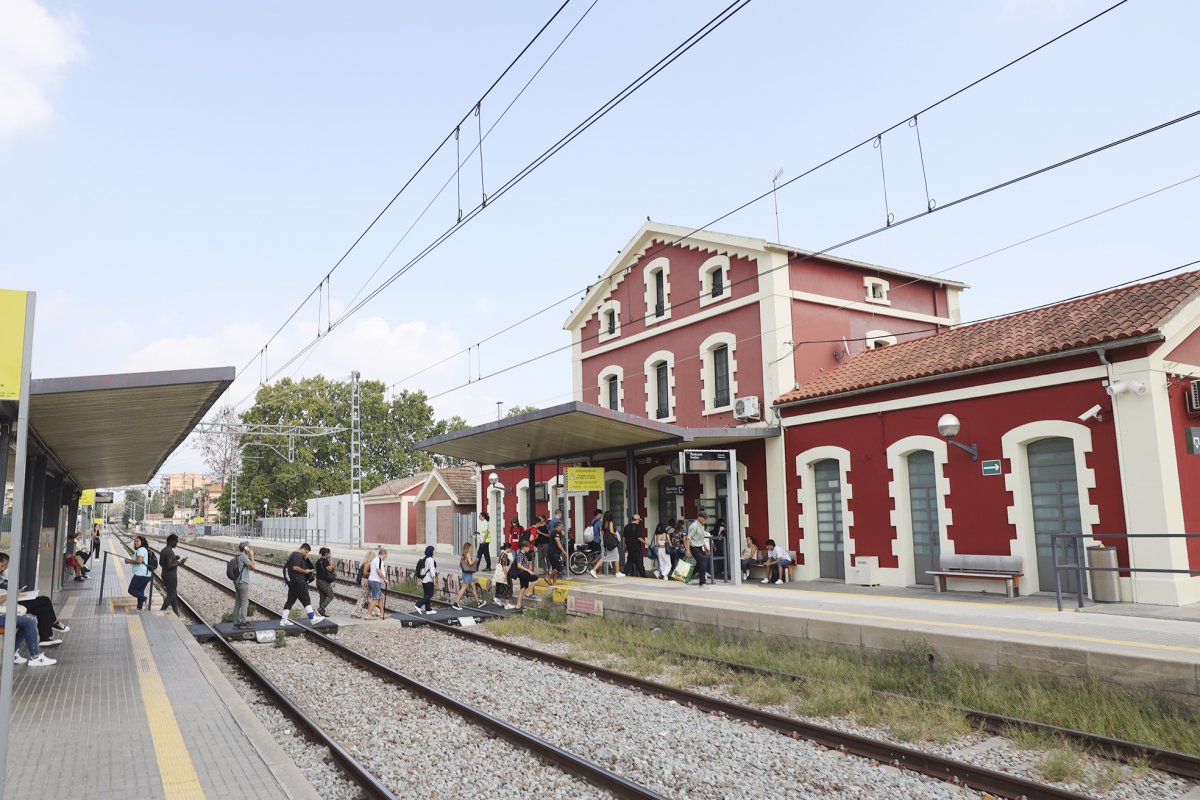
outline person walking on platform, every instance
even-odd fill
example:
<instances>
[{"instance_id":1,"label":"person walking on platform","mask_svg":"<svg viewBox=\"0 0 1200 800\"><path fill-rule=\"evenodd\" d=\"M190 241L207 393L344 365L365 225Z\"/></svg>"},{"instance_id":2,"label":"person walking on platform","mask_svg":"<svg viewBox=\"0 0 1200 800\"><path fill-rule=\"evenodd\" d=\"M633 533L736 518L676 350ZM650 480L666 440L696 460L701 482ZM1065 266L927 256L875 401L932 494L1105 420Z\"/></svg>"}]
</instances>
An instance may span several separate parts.
<instances>
[{"instance_id":1,"label":"person walking on platform","mask_svg":"<svg viewBox=\"0 0 1200 800\"><path fill-rule=\"evenodd\" d=\"M91 540L92 557L97 558L101 555L101 526L97 523L93 529Z\"/></svg>"},{"instance_id":2,"label":"person walking on platform","mask_svg":"<svg viewBox=\"0 0 1200 800\"><path fill-rule=\"evenodd\" d=\"M696 564L699 577L698 587L704 587L706 582L706 575L708 568L708 555L710 551L706 540L707 532L706 524L707 516L705 512L700 511L695 519L687 529L687 538L691 555Z\"/></svg>"},{"instance_id":3,"label":"person walking on platform","mask_svg":"<svg viewBox=\"0 0 1200 800\"><path fill-rule=\"evenodd\" d=\"M567 571L567 559L568 555L565 540L566 536L561 518L557 517L551 521L551 542L548 548L548 558L550 566L550 570L547 576L548 585L554 585L560 576Z\"/></svg>"},{"instance_id":4,"label":"person walking on platform","mask_svg":"<svg viewBox=\"0 0 1200 800\"><path fill-rule=\"evenodd\" d=\"M600 555L589 572L594 577L598 577L597 570L604 565L613 565L616 577L625 577L619 568L619 560L620 556L619 541L612 511L603 511L599 532L599 545Z\"/></svg>"},{"instance_id":5,"label":"person walking on platform","mask_svg":"<svg viewBox=\"0 0 1200 800\"><path fill-rule=\"evenodd\" d=\"M386 549L381 548L378 553L369 563L368 574L367 578L371 599L367 607L366 619L383 619L385 615L384 604L385 600L384 591L387 584L387 579L385 562L388 554ZM378 610L378 617L374 614Z\"/></svg>"},{"instance_id":6,"label":"person walking on platform","mask_svg":"<svg viewBox=\"0 0 1200 800\"><path fill-rule=\"evenodd\" d=\"M142 611L147 600L145 590L151 579L152 575L148 566L149 557L147 542L141 534L135 536L133 540L134 554L133 558L124 558L125 563L133 565L133 575L128 588L128 593L137 599L137 609Z\"/></svg>"},{"instance_id":7,"label":"person walking on platform","mask_svg":"<svg viewBox=\"0 0 1200 800\"><path fill-rule=\"evenodd\" d=\"M625 574L634 577L647 577L644 567L644 547L647 533L641 523L640 515L634 514L630 522L623 529L622 533L625 544L626 555Z\"/></svg>"},{"instance_id":8,"label":"person walking on platform","mask_svg":"<svg viewBox=\"0 0 1200 800\"><path fill-rule=\"evenodd\" d=\"M49 597L37 596L30 598L21 598L18 593L18 610L21 615L27 614L36 618L40 644L43 647L59 645L62 641L54 638L55 633L69 633L70 627L59 620ZM7 553L0 553L0 608L7 601L9 557Z\"/></svg>"},{"instance_id":9,"label":"person walking on platform","mask_svg":"<svg viewBox=\"0 0 1200 800\"><path fill-rule=\"evenodd\" d=\"M316 564L316 585L319 593L318 614L322 616L328 616L328 606L335 599L334 586L336 575L330 549L323 546L319 551L320 557Z\"/></svg>"},{"instance_id":10,"label":"person walking on platform","mask_svg":"<svg viewBox=\"0 0 1200 800\"><path fill-rule=\"evenodd\" d=\"M365 611L369 606L371 599L371 592L368 579L370 563L376 554L376 550L367 550L360 562L356 575L356 582L360 588L360 596L351 614L351 618L362 618Z\"/></svg>"},{"instance_id":11,"label":"person walking on platform","mask_svg":"<svg viewBox=\"0 0 1200 800\"><path fill-rule=\"evenodd\" d=\"M475 575L480 561L473 558L472 546L469 542L464 544L460 556L460 568L462 579L461 585L450 606L456 610L461 610L460 602L469 588L477 607L482 607L484 604L480 597Z\"/></svg>"},{"instance_id":12,"label":"person walking on platform","mask_svg":"<svg viewBox=\"0 0 1200 800\"><path fill-rule=\"evenodd\" d=\"M41 653L38 644L37 622L31 615L17 615L17 638L14 648L13 664L29 664L29 666L51 666L57 663L55 659L50 659ZM22 657L18 652L21 642L25 643L29 658ZM0 612L0 627L4 627L6 623L6 613Z\"/></svg>"},{"instance_id":13,"label":"person walking on platform","mask_svg":"<svg viewBox=\"0 0 1200 800\"><path fill-rule=\"evenodd\" d=\"M479 517L480 518L478 533L480 541L478 562L480 563L482 569L492 570L492 560L490 551L492 540L492 527L490 521L490 514L486 511L481 511ZM482 565L486 562L486 567Z\"/></svg>"},{"instance_id":14,"label":"person walking on platform","mask_svg":"<svg viewBox=\"0 0 1200 800\"><path fill-rule=\"evenodd\" d=\"M416 578L422 584L423 596L415 605L415 613L430 615L434 613L431 602L433 596L437 569L436 561L434 557L434 546L428 545L425 549L423 557L418 560L416 567ZM422 606L426 609L422 613Z\"/></svg>"},{"instance_id":15,"label":"person walking on platform","mask_svg":"<svg viewBox=\"0 0 1200 800\"><path fill-rule=\"evenodd\" d=\"M511 572L515 572L520 586L517 595L516 609L522 609L525 595L534 595L533 584L537 582L539 578L533 567L532 559L534 554L534 549L531 542L523 540L521 549L517 553Z\"/></svg>"},{"instance_id":16,"label":"person walking on platform","mask_svg":"<svg viewBox=\"0 0 1200 800\"><path fill-rule=\"evenodd\" d=\"M287 626L295 624L290 619L290 612L294 603L299 600L312 625L324 621L324 616L318 616L312 606L308 583L310 579L315 579L316 570L308 559L311 549L309 543L303 543L298 550L292 553L285 564L285 576L288 586L288 594L284 605L280 626Z\"/></svg>"},{"instance_id":17,"label":"person walking on platform","mask_svg":"<svg viewBox=\"0 0 1200 800\"><path fill-rule=\"evenodd\" d=\"M164 597L160 610L165 611L169 609L179 616L179 604L177 592L178 574L178 567L186 562L186 558L179 558L174 549L178 542L178 535L171 534L167 537L166 544L159 553L162 580L164 585Z\"/></svg>"},{"instance_id":18,"label":"person walking on platform","mask_svg":"<svg viewBox=\"0 0 1200 800\"><path fill-rule=\"evenodd\" d=\"M248 541L241 541L238 546L234 582L236 596L233 616L234 628L250 628L252 624L247 621L247 615L249 600L250 572L257 568L253 551Z\"/></svg>"},{"instance_id":19,"label":"person walking on platform","mask_svg":"<svg viewBox=\"0 0 1200 800\"><path fill-rule=\"evenodd\" d=\"M654 575L663 580L669 580L672 569L672 546L670 537L668 533L666 524L661 522L656 526L655 539L655 547L658 567Z\"/></svg>"}]
</instances>

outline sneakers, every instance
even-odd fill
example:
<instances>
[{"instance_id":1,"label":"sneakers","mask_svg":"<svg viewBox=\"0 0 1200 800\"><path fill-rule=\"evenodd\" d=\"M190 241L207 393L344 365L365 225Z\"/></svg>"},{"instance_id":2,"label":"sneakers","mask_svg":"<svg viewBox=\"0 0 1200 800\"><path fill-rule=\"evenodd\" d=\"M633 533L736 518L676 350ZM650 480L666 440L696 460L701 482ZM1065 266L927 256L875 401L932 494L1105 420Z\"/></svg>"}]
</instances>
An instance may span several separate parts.
<instances>
[{"instance_id":1,"label":"sneakers","mask_svg":"<svg viewBox=\"0 0 1200 800\"><path fill-rule=\"evenodd\" d=\"M55 622L52 626L53 630L63 633L70 631L70 627L60 622Z\"/></svg>"},{"instance_id":2,"label":"sneakers","mask_svg":"<svg viewBox=\"0 0 1200 800\"><path fill-rule=\"evenodd\" d=\"M285 617L280 620L280 626L291 626L295 624L295 623L285 616Z\"/></svg>"},{"instance_id":3,"label":"sneakers","mask_svg":"<svg viewBox=\"0 0 1200 800\"><path fill-rule=\"evenodd\" d=\"M14 652L13 663L19 665L27 663L27 659L23 657L18 653Z\"/></svg>"},{"instance_id":4,"label":"sneakers","mask_svg":"<svg viewBox=\"0 0 1200 800\"><path fill-rule=\"evenodd\" d=\"M507 603L505 604L504 604L503 608L507 610L514 610L518 607L512 604Z\"/></svg>"},{"instance_id":5,"label":"sneakers","mask_svg":"<svg viewBox=\"0 0 1200 800\"><path fill-rule=\"evenodd\" d=\"M39 647L43 648L55 646L62 644L62 641L58 639L50 639L39 642Z\"/></svg>"},{"instance_id":6,"label":"sneakers","mask_svg":"<svg viewBox=\"0 0 1200 800\"><path fill-rule=\"evenodd\" d=\"M662 577L659 570L654 568L653 573L653 577L658 578Z\"/></svg>"},{"instance_id":7,"label":"sneakers","mask_svg":"<svg viewBox=\"0 0 1200 800\"><path fill-rule=\"evenodd\" d=\"M487 603L487 601L480 600L476 605L477 608L483 608Z\"/></svg>"},{"instance_id":8,"label":"sneakers","mask_svg":"<svg viewBox=\"0 0 1200 800\"><path fill-rule=\"evenodd\" d=\"M594 578L598 578L598 576L595 570L596 569L591 569L590 571L589 569L589 574Z\"/></svg>"},{"instance_id":9,"label":"sneakers","mask_svg":"<svg viewBox=\"0 0 1200 800\"><path fill-rule=\"evenodd\" d=\"M433 615L437 613L437 610L433 609L430 609L424 612L427 615Z\"/></svg>"},{"instance_id":10,"label":"sneakers","mask_svg":"<svg viewBox=\"0 0 1200 800\"><path fill-rule=\"evenodd\" d=\"M765 584L769 583L770 582L769 579L765 578L761 580L760 583Z\"/></svg>"},{"instance_id":11,"label":"sneakers","mask_svg":"<svg viewBox=\"0 0 1200 800\"><path fill-rule=\"evenodd\" d=\"M49 658L43 654L40 654L28 661L28 666L51 666L57 663L56 660Z\"/></svg>"},{"instance_id":12,"label":"sneakers","mask_svg":"<svg viewBox=\"0 0 1200 800\"><path fill-rule=\"evenodd\" d=\"M749 572L743 572L742 579L744 582L749 580L750 578Z\"/></svg>"},{"instance_id":13,"label":"sneakers","mask_svg":"<svg viewBox=\"0 0 1200 800\"><path fill-rule=\"evenodd\" d=\"M414 605L414 611L411 613L422 614L423 612L423 608L419 605Z\"/></svg>"},{"instance_id":14,"label":"sneakers","mask_svg":"<svg viewBox=\"0 0 1200 800\"><path fill-rule=\"evenodd\" d=\"M615 577L621 578L622 577L626 577L626 575L622 572L619 571L615 573Z\"/></svg>"},{"instance_id":15,"label":"sneakers","mask_svg":"<svg viewBox=\"0 0 1200 800\"><path fill-rule=\"evenodd\" d=\"M74 582L83 582L85 579L81 576L79 576L74 578Z\"/></svg>"},{"instance_id":16,"label":"sneakers","mask_svg":"<svg viewBox=\"0 0 1200 800\"><path fill-rule=\"evenodd\" d=\"M784 582L780 579L776 579L773 583L777 585L779 585L783 583Z\"/></svg>"},{"instance_id":17,"label":"sneakers","mask_svg":"<svg viewBox=\"0 0 1200 800\"><path fill-rule=\"evenodd\" d=\"M460 611L462 610L462 606L456 602L451 604L451 608L455 610Z\"/></svg>"},{"instance_id":18,"label":"sneakers","mask_svg":"<svg viewBox=\"0 0 1200 800\"><path fill-rule=\"evenodd\" d=\"M326 620L326 617L318 614L313 617L310 621L310 624L315 625L320 623Z\"/></svg>"}]
</instances>

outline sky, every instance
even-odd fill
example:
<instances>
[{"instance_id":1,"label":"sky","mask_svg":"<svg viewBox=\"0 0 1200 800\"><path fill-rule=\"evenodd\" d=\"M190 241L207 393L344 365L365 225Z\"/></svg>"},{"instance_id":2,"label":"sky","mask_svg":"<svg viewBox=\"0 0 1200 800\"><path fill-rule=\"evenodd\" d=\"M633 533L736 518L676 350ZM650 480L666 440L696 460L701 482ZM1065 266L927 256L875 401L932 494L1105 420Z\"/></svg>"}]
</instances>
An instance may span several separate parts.
<instances>
[{"instance_id":1,"label":"sky","mask_svg":"<svg viewBox=\"0 0 1200 800\"><path fill-rule=\"evenodd\" d=\"M1112 4L1087 0L1012 0L812 3L755 0L377 295L313 348L281 370L321 329L394 273L534 158L726 5L712 0L572 0L473 114L475 103L562 2L158 3L0 0L0 287L38 292L34 377L232 366L244 371L222 400L246 409L263 377L347 376L352 372L431 395L436 412L478 424L495 418L497 404L550 406L571 399L569 349L493 378L475 379L570 342L562 325L572 307L646 219L702 227L770 188L777 169L784 182L890 127ZM979 318L1105 288L1200 258L1195 219L1200 203L1200 117L1068 166L838 249L836 255L966 282L963 319ZM920 147L907 124L882 136L888 209L899 220L925 209L926 189L938 205L1198 109L1200 5L1189 0L1131 0L1093 23L919 117ZM820 250L885 223L879 149L867 145L777 192L778 224L770 197L711 225L712 229ZM463 119L458 142L465 160L484 129L483 161L474 153L456 176L453 135L315 294L315 288L432 151ZM413 379L409 376L568 296L566 302ZM166 472L203 468L198 454L186 444L163 465ZM986 258L972 259L1124 203L1128 205ZM262 355L264 343L311 296Z\"/></svg>"}]
</instances>

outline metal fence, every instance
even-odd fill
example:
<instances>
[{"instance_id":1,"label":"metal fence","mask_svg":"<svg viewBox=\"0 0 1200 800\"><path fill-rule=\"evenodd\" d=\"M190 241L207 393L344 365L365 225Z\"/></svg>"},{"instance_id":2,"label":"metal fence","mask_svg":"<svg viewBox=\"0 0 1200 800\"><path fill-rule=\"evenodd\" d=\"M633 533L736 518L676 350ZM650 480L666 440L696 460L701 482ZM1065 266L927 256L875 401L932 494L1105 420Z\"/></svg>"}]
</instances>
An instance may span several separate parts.
<instances>
[{"instance_id":1,"label":"metal fence","mask_svg":"<svg viewBox=\"0 0 1200 800\"><path fill-rule=\"evenodd\" d=\"M1200 575L1200 570L1155 568L1126 566L1109 567L1091 566L1084 563L1060 564L1057 540L1062 539L1073 540L1077 561L1083 562L1083 539L1115 539L1120 540L1143 539L1200 539L1200 534L1194 533L1172 534L1098 534L1061 533L1050 535L1052 542L1052 552L1057 605L1060 612L1064 610L1063 602L1062 575L1064 571L1075 572L1078 608L1083 608L1085 604L1086 573L1094 572L1181 574L1192 576Z\"/></svg>"},{"instance_id":2,"label":"metal fence","mask_svg":"<svg viewBox=\"0 0 1200 800\"><path fill-rule=\"evenodd\" d=\"M198 524L194 525L154 522L145 523L146 529L163 536L173 533L181 537L200 536L224 536L241 539L267 539L285 542L307 542L315 546L327 542L326 530L319 528L306 527L304 518L286 518L278 521L289 524L268 525L264 527L257 523L250 525L232 525Z\"/></svg>"}]
</instances>

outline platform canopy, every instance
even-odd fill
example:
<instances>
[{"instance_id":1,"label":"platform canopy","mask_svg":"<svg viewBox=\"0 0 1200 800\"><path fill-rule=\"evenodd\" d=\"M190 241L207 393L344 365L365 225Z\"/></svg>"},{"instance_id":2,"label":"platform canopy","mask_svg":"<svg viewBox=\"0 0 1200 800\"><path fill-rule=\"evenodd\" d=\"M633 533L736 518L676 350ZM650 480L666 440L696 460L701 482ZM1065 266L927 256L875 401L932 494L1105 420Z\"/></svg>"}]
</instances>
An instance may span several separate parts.
<instances>
[{"instance_id":1,"label":"platform canopy","mask_svg":"<svg viewBox=\"0 0 1200 800\"><path fill-rule=\"evenodd\" d=\"M419 449L464 460L504 467L548 462L623 457L629 450L644 453L683 448L727 448L739 441L769 438L780 435L779 427L755 426L731 428L690 428L662 422L581 402L572 402L435 437L418 443Z\"/></svg>"},{"instance_id":2,"label":"platform canopy","mask_svg":"<svg viewBox=\"0 0 1200 800\"><path fill-rule=\"evenodd\" d=\"M44 379L30 381L30 428L39 445L79 487L109 487L147 483L233 381L236 372L234 367Z\"/></svg>"}]
</instances>

